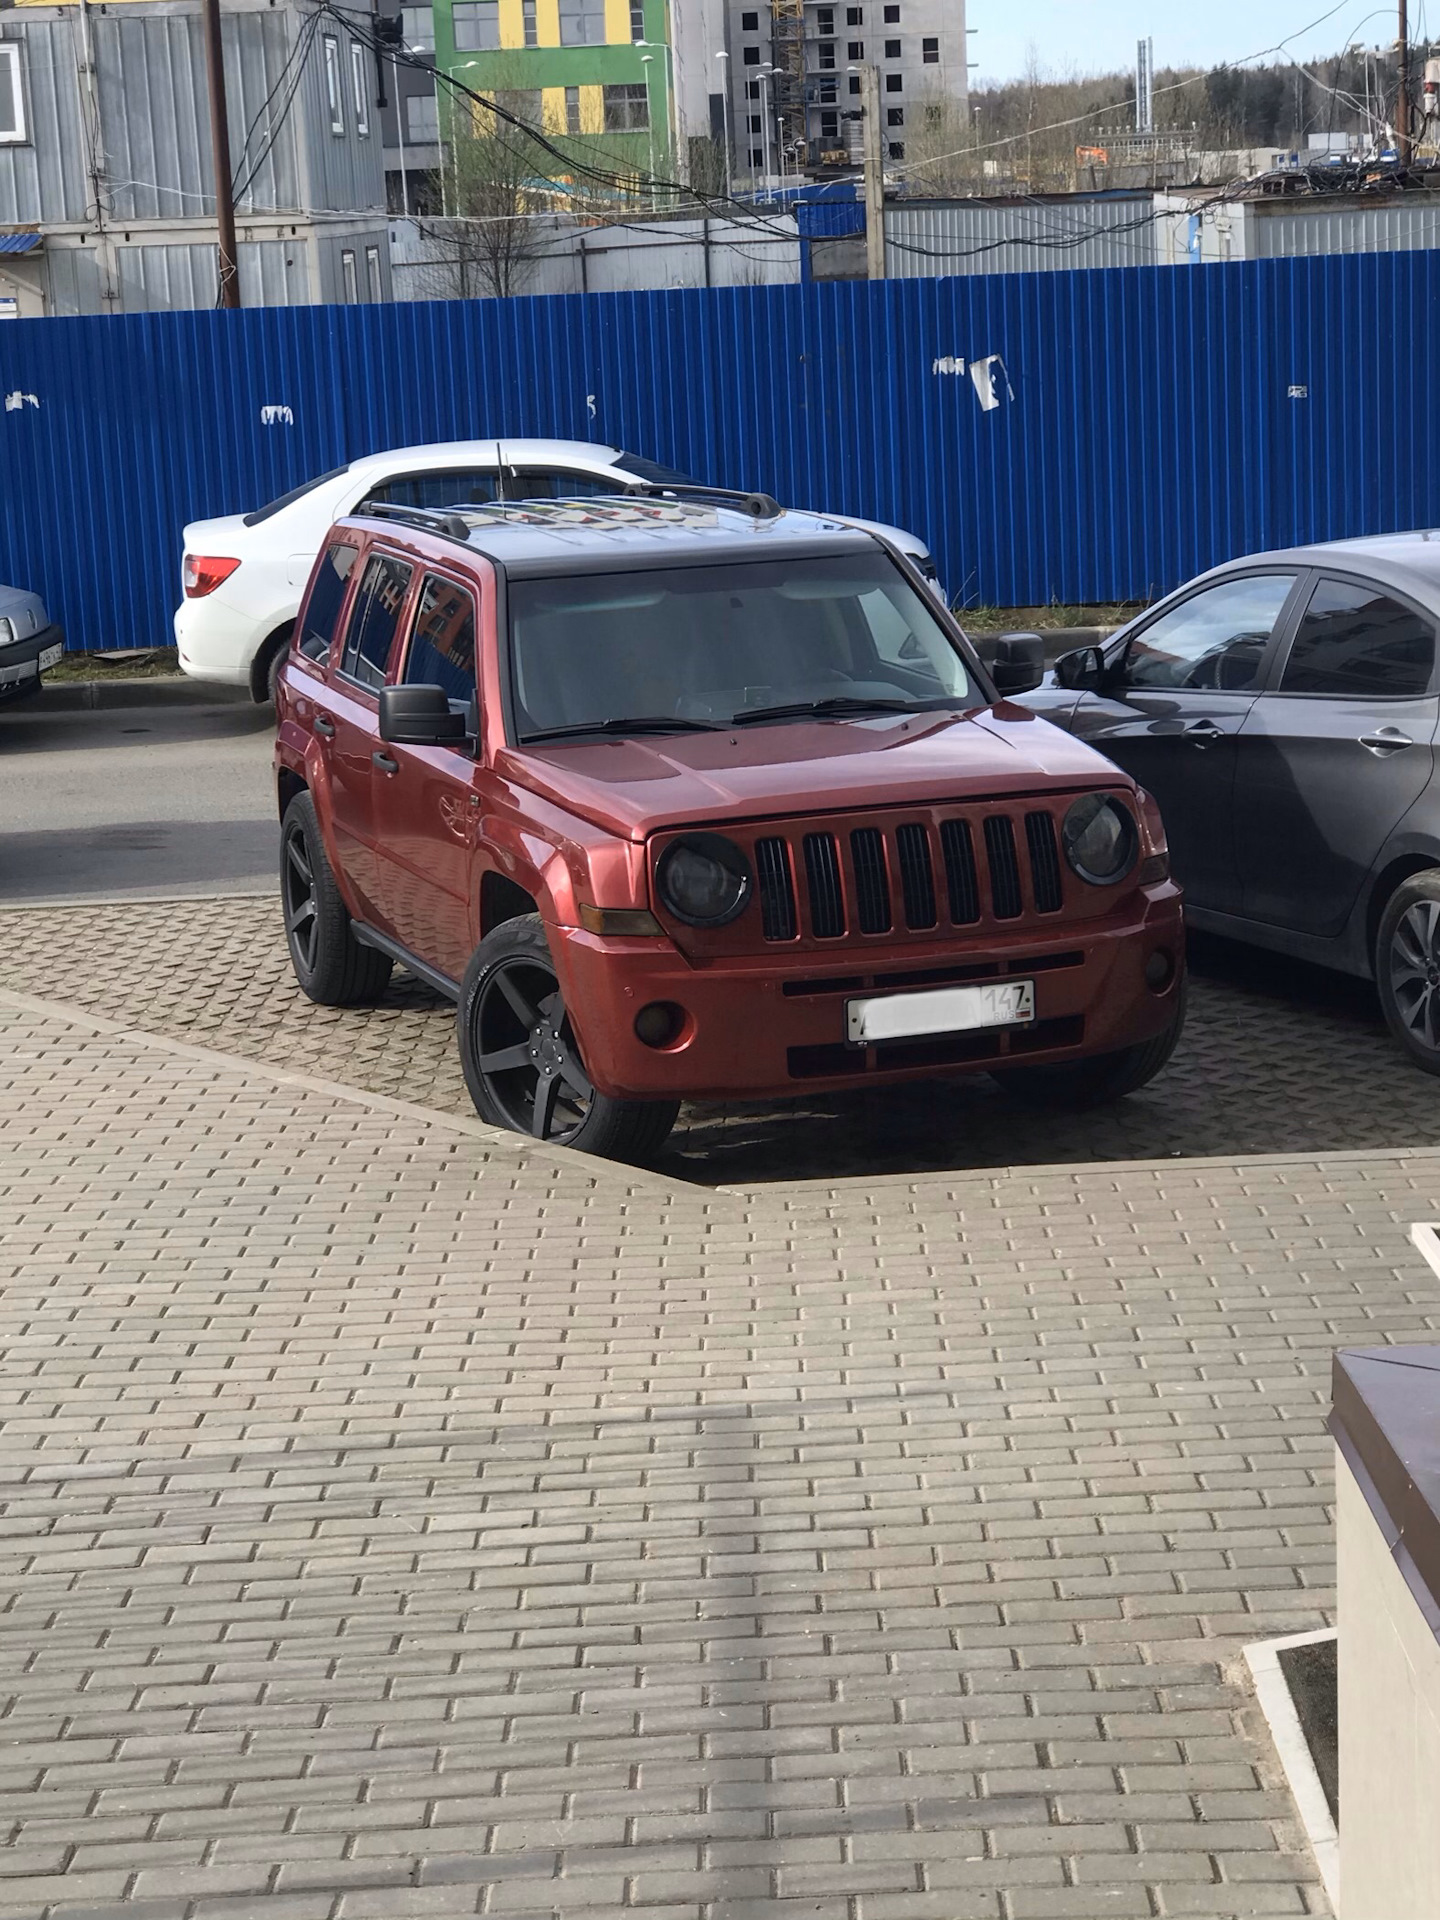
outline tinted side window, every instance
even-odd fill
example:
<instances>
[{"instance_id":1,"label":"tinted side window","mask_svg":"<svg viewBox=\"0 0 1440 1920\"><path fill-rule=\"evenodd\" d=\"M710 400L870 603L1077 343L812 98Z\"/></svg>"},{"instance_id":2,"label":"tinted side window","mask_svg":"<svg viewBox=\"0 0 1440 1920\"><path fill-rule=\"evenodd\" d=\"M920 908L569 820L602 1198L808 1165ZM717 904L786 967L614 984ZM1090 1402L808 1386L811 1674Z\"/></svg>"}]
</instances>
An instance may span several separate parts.
<instances>
[{"instance_id":1,"label":"tinted side window","mask_svg":"<svg viewBox=\"0 0 1440 1920\"><path fill-rule=\"evenodd\" d=\"M378 687L384 683L385 671L401 609L413 575L413 568L391 556L375 555L369 561L352 611L341 670L365 685Z\"/></svg>"},{"instance_id":2,"label":"tinted side window","mask_svg":"<svg viewBox=\"0 0 1440 1920\"><path fill-rule=\"evenodd\" d=\"M403 678L405 685L430 684L442 686L450 700L468 704L476 692L476 617L472 597L461 587L434 575L426 577L418 605Z\"/></svg>"},{"instance_id":3,"label":"tinted side window","mask_svg":"<svg viewBox=\"0 0 1440 1920\"><path fill-rule=\"evenodd\" d=\"M497 475L492 469L456 469L400 476L378 484L367 493L367 498L382 503L434 511L467 504L487 504L498 497Z\"/></svg>"},{"instance_id":4,"label":"tinted side window","mask_svg":"<svg viewBox=\"0 0 1440 1920\"><path fill-rule=\"evenodd\" d=\"M1295 579L1290 573L1244 577L1220 583L1188 599L1137 634L1127 650L1126 683L1147 688L1200 688L1244 691L1256 684L1261 660Z\"/></svg>"},{"instance_id":5,"label":"tinted side window","mask_svg":"<svg viewBox=\"0 0 1440 1920\"><path fill-rule=\"evenodd\" d=\"M628 482L617 474L613 480L593 474L561 469L523 468L508 476L508 490L513 498L545 500L610 496L623 492Z\"/></svg>"},{"instance_id":6,"label":"tinted side window","mask_svg":"<svg viewBox=\"0 0 1440 1920\"><path fill-rule=\"evenodd\" d=\"M1433 627L1428 621L1375 588L1361 583L1323 580L1318 583L1295 636L1281 681L1281 691L1352 697L1417 697L1427 692L1434 667L1435 644Z\"/></svg>"},{"instance_id":7,"label":"tinted side window","mask_svg":"<svg viewBox=\"0 0 1440 1920\"><path fill-rule=\"evenodd\" d=\"M358 548L337 543L326 550L316 573L302 620L298 643L299 651L311 660L323 663L328 656Z\"/></svg>"}]
</instances>

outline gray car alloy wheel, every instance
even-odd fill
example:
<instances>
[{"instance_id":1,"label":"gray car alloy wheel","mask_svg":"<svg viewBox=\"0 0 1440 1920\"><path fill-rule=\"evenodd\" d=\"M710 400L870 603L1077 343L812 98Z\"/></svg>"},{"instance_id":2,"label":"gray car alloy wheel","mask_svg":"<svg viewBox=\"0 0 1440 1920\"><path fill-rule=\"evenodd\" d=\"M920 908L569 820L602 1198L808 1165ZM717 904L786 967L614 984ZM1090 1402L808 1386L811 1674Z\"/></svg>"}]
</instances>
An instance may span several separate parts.
<instances>
[{"instance_id":1,"label":"gray car alloy wheel","mask_svg":"<svg viewBox=\"0 0 1440 1920\"><path fill-rule=\"evenodd\" d=\"M1387 958L1390 988L1396 1012L1415 1045L1440 1055L1440 900L1417 900L1407 906L1392 931Z\"/></svg>"}]
</instances>

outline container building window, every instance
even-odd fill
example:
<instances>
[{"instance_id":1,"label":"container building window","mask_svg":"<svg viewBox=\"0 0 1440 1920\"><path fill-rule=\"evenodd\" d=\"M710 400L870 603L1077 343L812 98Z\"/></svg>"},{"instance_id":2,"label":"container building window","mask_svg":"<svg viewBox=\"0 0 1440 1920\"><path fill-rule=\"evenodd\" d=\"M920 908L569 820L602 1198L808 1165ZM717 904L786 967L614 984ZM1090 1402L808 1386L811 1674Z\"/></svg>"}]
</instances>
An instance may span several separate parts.
<instances>
[{"instance_id":1,"label":"container building window","mask_svg":"<svg viewBox=\"0 0 1440 1920\"><path fill-rule=\"evenodd\" d=\"M0 144L24 144L28 139L21 66L21 42L0 40Z\"/></svg>"}]
</instances>

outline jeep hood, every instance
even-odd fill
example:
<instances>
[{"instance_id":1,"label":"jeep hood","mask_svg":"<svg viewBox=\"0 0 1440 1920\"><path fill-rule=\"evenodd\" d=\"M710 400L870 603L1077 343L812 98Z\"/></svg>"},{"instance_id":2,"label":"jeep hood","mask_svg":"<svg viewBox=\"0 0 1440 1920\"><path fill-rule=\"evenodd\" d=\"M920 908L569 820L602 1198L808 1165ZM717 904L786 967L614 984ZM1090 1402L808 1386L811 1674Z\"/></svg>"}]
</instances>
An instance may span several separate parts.
<instances>
[{"instance_id":1,"label":"jeep hood","mask_svg":"<svg viewBox=\"0 0 1440 1920\"><path fill-rule=\"evenodd\" d=\"M962 804L1035 792L1050 786L1130 788L1134 782L1091 748L1013 702L965 712L763 723L717 732L578 740L507 750L502 771L577 815L611 832L639 840L664 827L918 804Z\"/></svg>"}]
</instances>

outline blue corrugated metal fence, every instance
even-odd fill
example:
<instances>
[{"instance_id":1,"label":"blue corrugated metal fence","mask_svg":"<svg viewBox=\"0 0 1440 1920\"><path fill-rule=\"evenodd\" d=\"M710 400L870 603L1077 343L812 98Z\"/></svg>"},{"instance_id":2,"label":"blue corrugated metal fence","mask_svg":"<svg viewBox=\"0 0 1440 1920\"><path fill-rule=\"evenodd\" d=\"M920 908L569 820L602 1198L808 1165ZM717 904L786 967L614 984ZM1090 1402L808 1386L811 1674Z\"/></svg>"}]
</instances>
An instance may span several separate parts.
<instances>
[{"instance_id":1,"label":"blue corrugated metal fence","mask_svg":"<svg viewBox=\"0 0 1440 1920\"><path fill-rule=\"evenodd\" d=\"M1427 423L1436 417L1436 355L1428 350L1440 300L1440 253L1414 252L1211 266L475 302L154 314L127 318L12 322L0 327L0 577L41 591L76 647L132 647L165 642L179 589L180 529L187 520L249 508L342 461L387 446L474 436L546 435L607 441L683 468L711 483L765 487L786 500L908 525L930 541L952 594L970 603L1094 602L1148 597L1214 561L1270 545L1440 522L1440 488ZM969 367L983 361L998 403L986 409Z\"/></svg>"}]
</instances>

